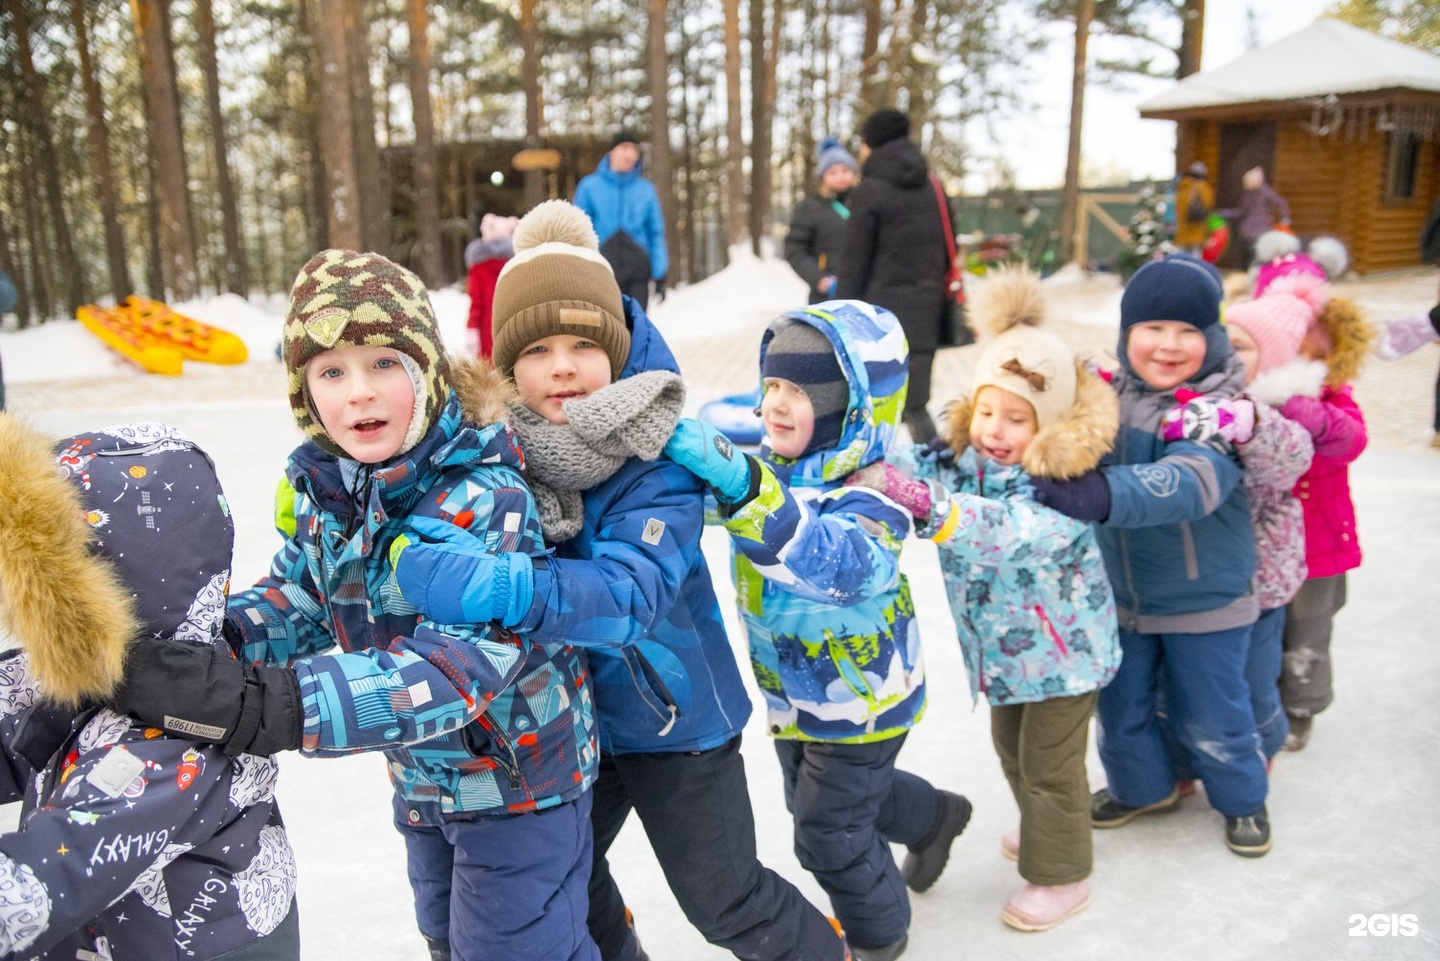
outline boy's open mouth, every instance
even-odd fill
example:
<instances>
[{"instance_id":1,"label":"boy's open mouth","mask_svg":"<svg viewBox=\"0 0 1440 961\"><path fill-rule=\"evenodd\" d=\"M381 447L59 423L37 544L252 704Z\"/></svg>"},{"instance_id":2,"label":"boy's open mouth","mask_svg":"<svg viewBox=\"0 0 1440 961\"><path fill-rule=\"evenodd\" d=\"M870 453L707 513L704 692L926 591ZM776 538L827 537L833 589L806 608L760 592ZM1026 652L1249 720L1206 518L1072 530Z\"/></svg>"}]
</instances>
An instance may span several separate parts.
<instances>
[{"instance_id":1,"label":"boy's open mouth","mask_svg":"<svg viewBox=\"0 0 1440 961\"><path fill-rule=\"evenodd\" d=\"M384 428L388 422L383 420L365 420L354 423L351 428L358 433L369 433L378 431Z\"/></svg>"}]
</instances>

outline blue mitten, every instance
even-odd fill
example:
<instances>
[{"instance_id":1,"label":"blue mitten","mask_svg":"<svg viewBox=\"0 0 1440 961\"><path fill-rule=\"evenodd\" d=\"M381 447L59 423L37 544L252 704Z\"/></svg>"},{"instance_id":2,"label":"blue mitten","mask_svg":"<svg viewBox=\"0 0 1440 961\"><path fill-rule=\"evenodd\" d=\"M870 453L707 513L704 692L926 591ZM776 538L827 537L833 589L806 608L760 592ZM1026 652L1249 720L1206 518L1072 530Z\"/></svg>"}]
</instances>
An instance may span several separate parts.
<instances>
[{"instance_id":1,"label":"blue mitten","mask_svg":"<svg viewBox=\"0 0 1440 961\"><path fill-rule=\"evenodd\" d=\"M1099 523L1104 521L1110 513L1111 499L1108 483L1100 470L1096 469L1069 480L1058 480L1042 477L1033 477L1034 499L1039 503L1081 521Z\"/></svg>"},{"instance_id":2,"label":"blue mitten","mask_svg":"<svg viewBox=\"0 0 1440 961\"><path fill-rule=\"evenodd\" d=\"M690 418L681 418L677 424L663 451L671 460L685 468L716 491L717 500L732 504L744 500L750 492L752 472L749 457L737 449L727 436L709 424Z\"/></svg>"},{"instance_id":3,"label":"blue mitten","mask_svg":"<svg viewBox=\"0 0 1440 961\"><path fill-rule=\"evenodd\" d=\"M395 580L406 600L425 616L440 624L499 623L510 628L519 624L530 610L534 593L533 567L529 555L511 552L497 554L486 551L480 540L467 530L437 518L413 517L409 525L412 533L402 533L390 546L389 559Z\"/></svg>"}]
</instances>

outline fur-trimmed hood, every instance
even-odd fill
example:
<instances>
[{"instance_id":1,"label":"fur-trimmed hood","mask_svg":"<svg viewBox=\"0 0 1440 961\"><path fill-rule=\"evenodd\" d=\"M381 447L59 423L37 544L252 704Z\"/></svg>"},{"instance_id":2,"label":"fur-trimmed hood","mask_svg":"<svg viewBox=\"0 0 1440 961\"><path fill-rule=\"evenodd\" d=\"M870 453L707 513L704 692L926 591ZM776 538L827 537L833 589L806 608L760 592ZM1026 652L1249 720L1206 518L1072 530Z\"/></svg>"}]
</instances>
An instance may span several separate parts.
<instances>
[{"instance_id":1,"label":"fur-trimmed hood","mask_svg":"<svg viewBox=\"0 0 1440 961\"><path fill-rule=\"evenodd\" d=\"M484 425L502 421L508 423L510 419L509 405L518 400L518 394L512 381L498 371L490 360L452 356L450 360L452 381L465 420L471 424Z\"/></svg>"},{"instance_id":2,"label":"fur-trimmed hood","mask_svg":"<svg viewBox=\"0 0 1440 961\"><path fill-rule=\"evenodd\" d=\"M46 696L69 707L110 695L119 681L129 638L146 633L212 643L220 637L233 541L233 523L210 461L199 448L172 428L156 424L125 425L67 438L57 445L12 415L0 415L0 448L7 452L0 464L0 621L27 651Z\"/></svg>"},{"instance_id":3,"label":"fur-trimmed hood","mask_svg":"<svg viewBox=\"0 0 1440 961\"><path fill-rule=\"evenodd\" d=\"M1074 478L1098 466L1100 459L1113 448L1119 424L1118 398L1108 383L1083 363L1076 361L1076 401L1056 422L1039 431L1026 449L1021 465L1031 476L1064 479ZM943 441L958 455L970 446L969 425L973 411L973 397L967 395L958 398L946 407Z\"/></svg>"},{"instance_id":4,"label":"fur-trimmed hood","mask_svg":"<svg viewBox=\"0 0 1440 961\"><path fill-rule=\"evenodd\" d=\"M1332 296L1316 317L1317 326L1328 336L1331 347L1325 359L1328 370L1325 385L1336 389L1354 380L1358 376L1377 333L1354 301L1346 297Z\"/></svg>"}]
</instances>

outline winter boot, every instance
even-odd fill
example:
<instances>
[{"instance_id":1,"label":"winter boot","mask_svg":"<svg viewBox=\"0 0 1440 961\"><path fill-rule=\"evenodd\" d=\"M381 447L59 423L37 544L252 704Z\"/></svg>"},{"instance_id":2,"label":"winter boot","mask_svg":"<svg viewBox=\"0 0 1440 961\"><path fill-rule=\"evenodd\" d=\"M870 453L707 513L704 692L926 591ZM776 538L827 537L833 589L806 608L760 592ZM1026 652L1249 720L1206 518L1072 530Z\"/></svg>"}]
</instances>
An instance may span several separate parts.
<instances>
[{"instance_id":1,"label":"winter boot","mask_svg":"<svg viewBox=\"0 0 1440 961\"><path fill-rule=\"evenodd\" d=\"M1086 909L1091 901L1091 886L1087 879L1061 885L1039 885L1030 883L1006 903L1001 916L1004 923L1018 931L1035 932L1048 930Z\"/></svg>"},{"instance_id":2,"label":"winter boot","mask_svg":"<svg viewBox=\"0 0 1440 961\"><path fill-rule=\"evenodd\" d=\"M830 924L841 941L845 948L844 961L854 961L854 957L850 949L842 926L838 919L834 917L827 916L826 919Z\"/></svg>"},{"instance_id":3,"label":"winter boot","mask_svg":"<svg viewBox=\"0 0 1440 961\"><path fill-rule=\"evenodd\" d=\"M1180 798L1192 797L1196 792L1196 779L1180 779L1175 782L1176 792Z\"/></svg>"},{"instance_id":4,"label":"winter boot","mask_svg":"<svg viewBox=\"0 0 1440 961\"><path fill-rule=\"evenodd\" d=\"M630 935L629 942L634 945L634 953L629 955L630 961L651 961L640 942L636 932L633 912L626 905L625 910L626 923Z\"/></svg>"},{"instance_id":5,"label":"winter boot","mask_svg":"<svg viewBox=\"0 0 1440 961\"><path fill-rule=\"evenodd\" d=\"M1230 850L1243 857L1261 857L1271 849L1272 842L1267 810L1264 806L1257 811L1247 816L1226 817L1225 822L1226 843Z\"/></svg>"},{"instance_id":6,"label":"winter boot","mask_svg":"<svg viewBox=\"0 0 1440 961\"><path fill-rule=\"evenodd\" d=\"M1308 715L1304 716L1288 715L1290 729L1284 743L1284 749L1293 752L1302 750L1307 744L1311 734L1313 725L1313 716Z\"/></svg>"},{"instance_id":7,"label":"winter boot","mask_svg":"<svg viewBox=\"0 0 1440 961\"><path fill-rule=\"evenodd\" d=\"M893 961L903 954L908 944L908 935L904 935L898 940L887 945L874 948L864 948L852 945L851 949L854 961Z\"/></svg>"},{"instance_id":8,"label":"winter boot","mask_svg":"<svg viewBox=\"0 0 1440 961\"><path fill-rule=\"evenodd\" d=\"M429 953L429 961L451 961L452 957L451 946L448 938L434 937L422 934Z\"/></svg>"},{"instance_id":9,"label":"winter boot","mask_svg":"<svg viewBox=\"0 0 1440 961\"><path fill-rule=\"evenodd\" d=\"M1000 845L1002 856L1008 860L1018 862L1020 855L1020 829L1018 826L1002 835Z\"/></svg>"},{"instance_id":10,"label":"winter boot","mask_svg":"<svg viewBox=\"0 0 1440 961\"><path fill-rule=\"evenodd\" d=\"M964 796L942 790L938 792L935 821L926 837L916 844L910 846L900 869L908 887L918 893L928 890L940 877L948 861L951 844L964 830L972 814L972 806Z\"/></svg>"},{"instance_id":11,"label":"winter boot","mask_svg":"<svg viewBox=\"0 0 1440 961\"><path fill-rule=\"evenodd\" d=\"M1134 807L1124 805L1112 798L1107 788L1103 788L1092 794L1092 828L1114 828L1127 824L1142 814L1166 812L1174 810L1179 801L1179 792L1173 789L1167 796L1151 804Z\"/></svg>"}]
</instances>

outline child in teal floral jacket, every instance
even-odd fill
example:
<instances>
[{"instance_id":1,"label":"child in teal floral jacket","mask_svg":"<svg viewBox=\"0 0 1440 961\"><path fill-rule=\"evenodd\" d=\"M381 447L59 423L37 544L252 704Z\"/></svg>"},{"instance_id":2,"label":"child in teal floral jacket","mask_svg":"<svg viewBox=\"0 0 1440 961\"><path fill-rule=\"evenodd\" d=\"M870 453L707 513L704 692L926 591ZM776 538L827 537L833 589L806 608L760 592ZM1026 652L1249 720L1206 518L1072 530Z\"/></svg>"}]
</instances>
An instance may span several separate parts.
<instances>
[{"instance_id":1,"label":"child in teal floral jacket","mask_svg":"<svg viewBox=\"0 0 1440 961\"><path fill-rule=\"evenodd\" d=\"M977 364L974 393L950 405L943 446L920 444L894 455L894 465L875 465L853 475L850 481L882 490L914 514L918 533L936 541L973 696L983 690L991 705L992 740L1021 812L1020 828L1002 838L1002 853L1015 860L1028 885L1006 904L1001 919L1019 930L1045 930L1086 908L1092 862L1089 792L1085 766L1089 721L1099 689L1114 676L1120 659L1114 600L1091 526L1035 502L1031 477L1070 478L1094 468L1113 442L1119 418L1114 391L1080 364L1062 340L1039 328L1045 311L1038 278L1026 271L1003 271L981 286L971 304L975 324L991 336Z\"/></svg>"}]
</instances>

